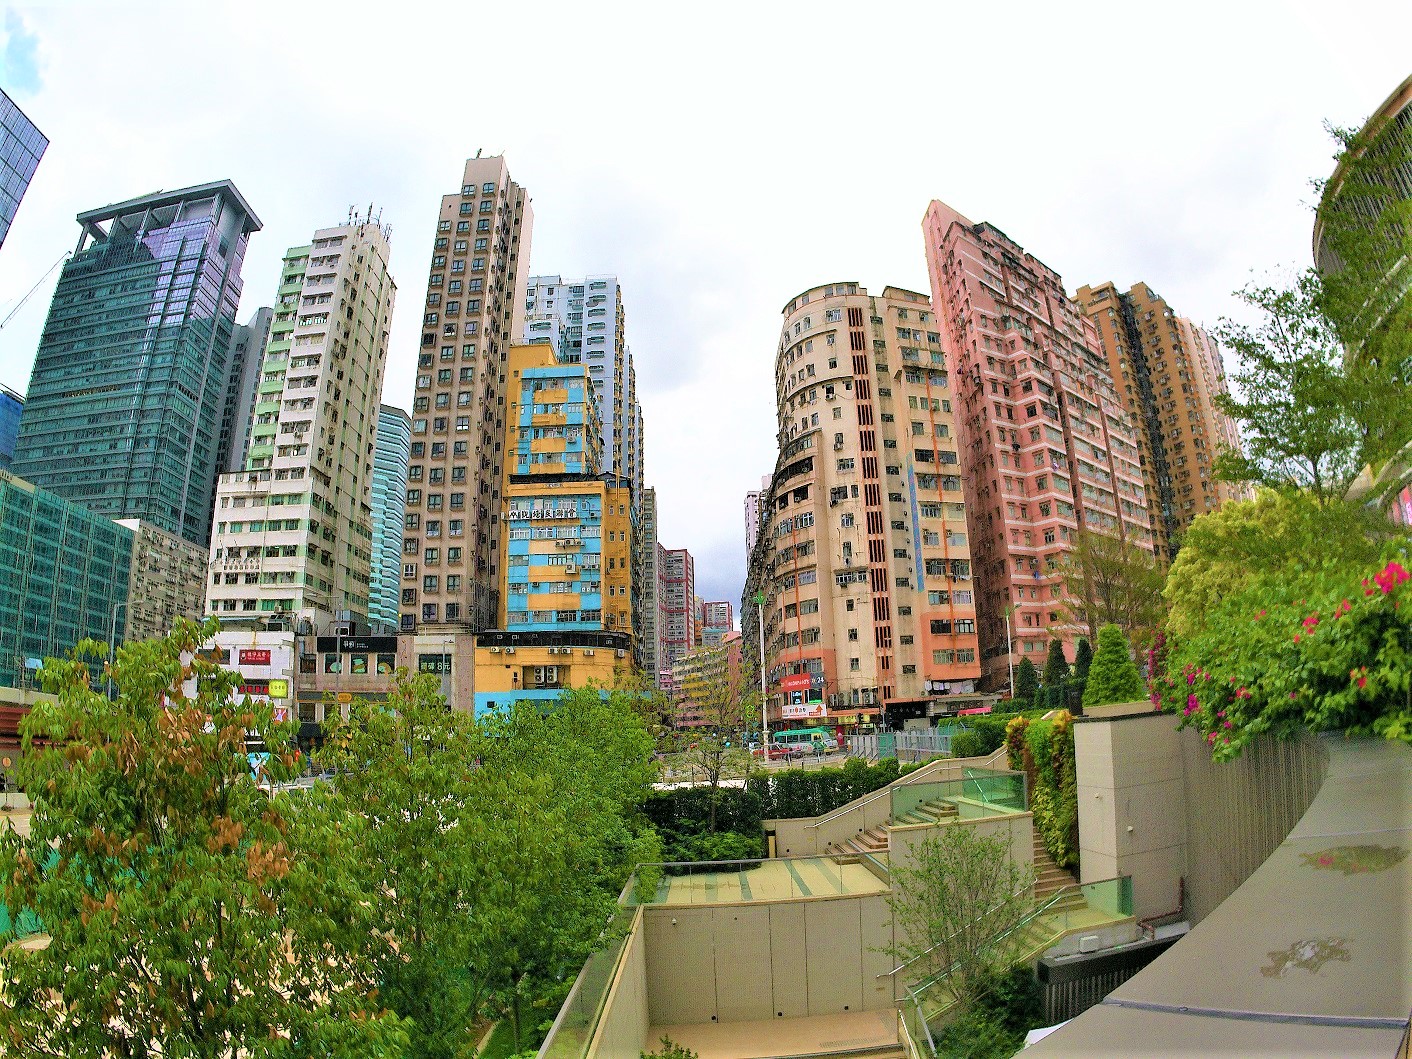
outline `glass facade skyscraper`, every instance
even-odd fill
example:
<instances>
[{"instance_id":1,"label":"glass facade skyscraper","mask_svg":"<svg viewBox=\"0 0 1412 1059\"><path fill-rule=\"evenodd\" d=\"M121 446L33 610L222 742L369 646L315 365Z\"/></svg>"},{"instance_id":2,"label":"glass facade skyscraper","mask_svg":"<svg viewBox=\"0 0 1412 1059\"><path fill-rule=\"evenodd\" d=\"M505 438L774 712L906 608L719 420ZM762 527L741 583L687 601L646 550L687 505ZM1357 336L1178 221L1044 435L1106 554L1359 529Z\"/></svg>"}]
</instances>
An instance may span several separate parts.
<instances>
[{"instance_id":1,"label":"glass facade skyscraper","mask_svg":"<svg viewBox=\"0 0 1412 1059\"><path fill-rule=\"evenodd\" d=\"M123 643L134 537L134 532L0 471L0 686L15 687L34 677L34 660L66 654L80 639L91 638L106 642L111 634Z\"/></svg>"},{"instance_id":2,"label":"glass facade skyscraper","mask_svg":"<svg viewBox=\"0 0 1412 1059\"><path fill-rule=\"evenodd\" d=\"M369 598L369 623L375 630L395 632L399 624L399 602L407 473L411 440L411 421L407 412L384 403L380 408L376 435L372 490L372 555Z\"/></svg>"},{"instance_id":3,"label":"glass facade skyscraper","mask_svg":"<svg viewBox=\"0 0 1412 1059\"><path fill-rule=\"evenodd\" d=\"M232 336L241 289L241 267L249 235L262 226L231 181L220 181L172 192L160 192L78 215L82 233L74 255L61 273L36 356L12 471L35 485L110 518L139 518L200 545L209 543L221 424L228 390Z\"/></svg>"},{"instance_id":4,"label":"glass facade skyscraper","mask_svg":"<svg viewBox=\"0 0 1412 1059\"><path fill-rule=\"evenodd\" d=\"M4 241L21 201L48 145L48 140L8 96L0 89L0 246Z\"/></svg>"}]
</instances>

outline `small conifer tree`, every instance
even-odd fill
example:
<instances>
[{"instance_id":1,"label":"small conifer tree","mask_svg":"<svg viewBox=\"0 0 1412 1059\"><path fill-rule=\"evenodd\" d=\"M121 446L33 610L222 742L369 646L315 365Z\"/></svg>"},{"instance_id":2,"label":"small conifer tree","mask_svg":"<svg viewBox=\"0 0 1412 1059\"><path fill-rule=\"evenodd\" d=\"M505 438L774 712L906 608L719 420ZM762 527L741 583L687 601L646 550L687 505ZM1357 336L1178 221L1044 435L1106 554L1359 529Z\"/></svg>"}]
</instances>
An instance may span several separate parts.
<instances>
[{"instance_id":1,"label":"small conifer tree","mask_svg":"<svg viewBox=\"0 0 1412 1059\"><path fill-rule=\"evenodd\" d=\"M1027 658L1023 658L1015 670L1014 698L1017 709L1028 709L1033 701L1039 686L1038 674L1032 662Z\"/></svg>"},{"instance_id":2,"label":"small conifer tree","mask_svg":"<svg viewBox=\"0 0 1412 1059\"><path fill-rule=\"evenodd\" d=\"M1087 638L1081 638L1077 643L1074 667L1074 674L1076 679L1083 680L1087 678L1093 658L1093 651L1090 642Z\"/></svg>"},{"instance_id":3,"label":"small conifer tree","mask_svg":"<svg viewBox=\"0 0 1412 1059\"><path fill-rule=\"evenodd\" d=\"M1141 700L1145 695L1144 681L1130 655L1128 644L1118 625L1111 624L1101 627L1098 638L1098 648L1090 667L1083 697L1083 708Z\"/></svg>"},{"instance_id":4,"label":"small conifer tree","mask_svg":"<svg viewBox=\"0 0 1412 1059\"><path fill-rule=\"evenodd\" d=\"M1042 675L1043 694L1036 699L1036 707L1061 708L1065 705L1060 689L1068 682L1070 672L1068 660L1065 655L1062 641L1056 638L1051 638Z\"/></svg>"}]
</instances>

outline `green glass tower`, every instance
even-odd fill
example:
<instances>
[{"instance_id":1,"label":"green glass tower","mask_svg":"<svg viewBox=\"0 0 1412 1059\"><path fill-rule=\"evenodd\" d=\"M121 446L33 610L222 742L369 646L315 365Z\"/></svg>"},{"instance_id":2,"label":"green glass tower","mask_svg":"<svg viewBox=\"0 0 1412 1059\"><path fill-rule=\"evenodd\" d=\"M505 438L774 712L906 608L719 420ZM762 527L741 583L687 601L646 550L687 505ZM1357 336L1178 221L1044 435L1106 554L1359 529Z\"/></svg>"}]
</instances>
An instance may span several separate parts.
<instances>
[{"instance_id":1,"label":"green glass tower","mask_svg":"<svg viewBox=\"0 0 1412 1059\"><path fill-rule=\"evenodd\" d=\"M197 544L209 544L222 419L230 383L231 341L241 289L241 267L249 235L262 226L231 181L220 181L176 191L155 193L78 215L82 231L75 253L61 274L38 349L11 471L43 489L112 519L139 518Z\"/></svg>"},{"instance_id":2,"label":"green glass tower","mask_svg":"<svg viewBox=\"0 0 1412 1059\"><path fill-rule=\"evenodd\" d=\"M64 654L83 638L122 642L127 627L127 606L134 532L0 471L0 686L13 687L33 679L37 663L46 657Z\"/></svg>"}]
</instances>

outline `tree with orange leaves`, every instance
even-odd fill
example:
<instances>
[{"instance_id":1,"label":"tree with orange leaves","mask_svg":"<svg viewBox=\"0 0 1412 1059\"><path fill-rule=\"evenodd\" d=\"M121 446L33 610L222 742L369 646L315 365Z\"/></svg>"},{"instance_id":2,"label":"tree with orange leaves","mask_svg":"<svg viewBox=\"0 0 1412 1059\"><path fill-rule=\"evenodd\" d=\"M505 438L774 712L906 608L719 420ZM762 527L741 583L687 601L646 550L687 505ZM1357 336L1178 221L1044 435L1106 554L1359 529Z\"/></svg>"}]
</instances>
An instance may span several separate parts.
<instances>
[{"instance_id":1,"label":"tree with orange leaves","mask_svg":"<svg viewBox=\"0 0 1412 1059\"><path fill-rule=\"evenodd\" d=\"M49 944L40 949L9 944L0 953L0 1053L29 1056L368 1057L400 1056L407 1040L396 1016L384 1011L359 960L335 946L328 916L358 913L320 892L319 865L345 854L336 829L313 829L287 815L287 796L271 797L259 785L292 778L299 768L288 746L291 726L275 723L271 707L236 695L238 677L199 654L216 630L214 621L201 625L182 621L167 638L124 645L110 670L119 695L112 701L90 686L89 659L102 659L107 645L85 640L68 660L46 661L43 680L58 700L37 705L25 721L20 780L33 801L30 836L0 835L0 897L11 910L37 915ZM256 777L246 755L247 732L273 751Z\"/></svg>"}]
</instances>

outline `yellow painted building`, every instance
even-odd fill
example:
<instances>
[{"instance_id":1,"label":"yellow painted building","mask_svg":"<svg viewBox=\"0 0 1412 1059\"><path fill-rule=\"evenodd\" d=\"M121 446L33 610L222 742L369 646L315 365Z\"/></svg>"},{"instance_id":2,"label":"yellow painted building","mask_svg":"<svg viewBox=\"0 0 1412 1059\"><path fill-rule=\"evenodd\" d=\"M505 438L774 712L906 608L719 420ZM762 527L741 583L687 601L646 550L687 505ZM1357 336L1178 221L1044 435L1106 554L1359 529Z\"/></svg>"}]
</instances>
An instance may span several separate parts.
<instances>
[{"instance_id":1,"label":"yellow painted building","mask_svg":"<svg viewBox=\"0 0 1412 1059\"><path fill-rule=\"evenodd\" d=\"M612 688L616 667L632 658L634 646L632 546L635 522L629 481L602 474L601 434L594 385L583 364L564 356L551 336L550 341L509 347L501 546L498 564L503 577L496 628L483 634L476 656L476 711L504 704L510 691L520 698L554 698L564 689L592 681Z\"/></svg>"}]
</instances>

